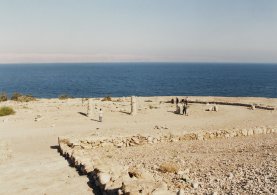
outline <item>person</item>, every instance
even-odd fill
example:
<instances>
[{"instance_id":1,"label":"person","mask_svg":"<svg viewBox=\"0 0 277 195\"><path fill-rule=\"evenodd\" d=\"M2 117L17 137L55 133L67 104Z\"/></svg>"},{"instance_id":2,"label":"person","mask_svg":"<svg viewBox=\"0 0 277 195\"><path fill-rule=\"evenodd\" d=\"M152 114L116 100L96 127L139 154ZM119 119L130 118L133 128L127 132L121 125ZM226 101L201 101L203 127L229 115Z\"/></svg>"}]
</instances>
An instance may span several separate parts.
<instances>
[{"instance_id":1,"label":"person","mask_svg":"<svg viewBox=\"0 0 277 195\"><path fill-rule=\"evenodd\" d=\"M188 115L188 98L187 96L183 102L184 106L183 107L183 115L184 113L187 117Z\"/></svg>"},{"instance_id":2,"label":"person","mask_svg":"<svg viewBox=\"0 0 277 195\"><path fill-rule=\"evenodd\" d=\"M176 106L179 102L179 100L176 96Z\"/></svg>"},{"instance_id":3,"label":"person","mask_svg":"<svg viewBox=\"0 0 277 195\"><path fill-rule=\"evenodd\" d=\"M183 108L183 114L185 114L185 116L188 116L188 105L184 103Z\"/></svg>"},{"instance_id":4,"label":"person","mask_svg":"<svg viewBox=\"0 0 277 195\"><path fill-rule=\"evenodd\" d=\"M180 113L180 109L178 104L179 102L179 100L176 96L176 101L175 102L176 106L176 110L175 113L178 114Z\"/></svg>"},{"instance_id":5,"label":"person","mask_svg":"<svg viewBox=\"0 0 277 195\"><path fill-rule=\"evenodd\" d=\"M178 108L176 113L178 114L182 114L183 108L183 104L184 103L180 102L177 104L177 108Z\"/></svg>"},{"instance_id":6,"label":"person","mask_svg":"<svg viewBox=\"0 0 277 195\"><path fill-rule=\"evenodd\" d=\"M185 105L188 105L188 97L186 97L184 101Z\"/></svg>"},{"instance_id":7,"label":"person","mask_svg":"<svg viewBox=\"0 0 277 195\"><path fill-rule=\"evenodd\" d=\"M99 122L102 122L103 118L103 112L101 108L100 107L99 116Z\"/></svg>"}]
</instances>

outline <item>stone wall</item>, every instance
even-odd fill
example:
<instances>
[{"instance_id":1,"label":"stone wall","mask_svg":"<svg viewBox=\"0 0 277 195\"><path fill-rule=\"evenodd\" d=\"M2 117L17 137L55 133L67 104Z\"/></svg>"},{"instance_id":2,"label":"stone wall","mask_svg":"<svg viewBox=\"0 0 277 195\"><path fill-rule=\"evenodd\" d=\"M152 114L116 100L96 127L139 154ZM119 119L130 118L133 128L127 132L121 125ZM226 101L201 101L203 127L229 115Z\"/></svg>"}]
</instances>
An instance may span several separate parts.
<instances>
[{"instance_id":1,"label":"stone wall","mask_svg":"<svg viewBox=\"0 0 277 195\"><path fill-rule=\"evenodd\" d=\"M228 102L214 101L205 101L195 100L192 100L188 101L188 103L192 103L205 104L212 104L223 105L240 106L251 108L254 106L256 106L254 107L258 109L269 110L276 110L276 108L272 106L266 105L255 104L245 103Z\"/></svg>"},{"instance_id":2,"label":"stone wall","mask_svg":"<svg viewBox=\"0 0 277 195\"><path fill-rule=\"evenodd\" d=\"M175 194L177 193L168 191L167 184L160 182L156 182L151 175L145 170L138 170L134 172L130 171L128 167L121 166L116 162L114 162L109 159L100 159L99 157L90 155L85 155L86 151L99 147L130 147L147 144L155 144L163 142L169 142L193 140L226 139L243 136L250 136L262 134L277 133L277 127L259 127L244 129L219 130L210 132L198 131L194 133L188 133L181 135L171 135L171 134L159 136L148 136L138 135L126 137L103 138L95 137L78 138L70 137L59 137L58 140L61 154L75 167L83 174L87 174L91 181L90 182L100 190L102 194ZM181 192L177 192L178 195Z\"/></svg>"}]
</instances>

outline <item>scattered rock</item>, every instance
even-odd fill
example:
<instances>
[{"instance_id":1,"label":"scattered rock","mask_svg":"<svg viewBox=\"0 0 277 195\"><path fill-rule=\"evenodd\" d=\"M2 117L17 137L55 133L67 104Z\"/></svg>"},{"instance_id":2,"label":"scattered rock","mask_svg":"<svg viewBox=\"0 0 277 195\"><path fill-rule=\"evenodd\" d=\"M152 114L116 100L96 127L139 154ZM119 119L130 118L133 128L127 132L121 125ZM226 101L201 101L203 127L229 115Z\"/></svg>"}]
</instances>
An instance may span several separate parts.
<instances>
[{"instance_id":1,"label":"scattered rock","mask_svg":"<svg viewBox=\"0 0 277 195\"><path fill-rule=\"evenodd\" d=\"M185 195L185 191L182 189L180 189L177 193L177 195Z\"/></svg>"},{"instance_id":2,"label":"scattered rock","mask_svg":"<svg viewBox=\"0 0 277 195\"><path fill-rule=\"evenodd\" d=\"M251 136L255 133L253 133L253 129L248 129L247 135L250 136Z\"/></svg>"},{"instance_id":3,"label":"scattered rock","mask_svg":"<svg viewBox=\"0 0 277 195\"><path fill-rule=\"evenodd\" d=\"M196 189L199 187L199 183L197 182L192 182L192 186L195 190Z\"/></svg>"},{"instance_id":4,"label":"scattered rock","mask_svg":"<svg viewBox=\"0 0 277 195\"><path fill-rule=\"evenodd\" d=\"M228 173L228 177L229 179L233 179L234 175L232 173Z\"/></svg>"},{"instance_id":5,"label":"scattered rock","mask_svg":"<svg viewBox=\"0 0 277 195\"><path fill-rule=\"evenodd\" d=\"M188 183L190 183L190 178L185 174L183 175L182 176L182 180L183 180Z\"/></svg>"},{"instance_id":6,"label":"scattered rock","mask_svg":"<svg viewBox=\"0 0 277 195\"><path fill-rule=\"evenodd\" d=\"M109 174L105 173L98 173L98 179L101 184L104 185L110 181L111 177Z\"/></svg>"},{"instance_id":7,"label":"scattered rock","mask_svg":"<svg viewBox=\"0 0 277 195\"><path fill-rule=\"evenodd\" d=\"M41 115L37 115L34 120L36 122L41 121L43 119Z\"/></svg>"},{"instance_id":8,"label":"scattered rock","mask_svg":"<svg viewBox=\"0 0 277 195\"><path fill-rule=\"evenodd\" d=\"M141 168L134 168L130 170L129 169L129 174L131 177L135 177L139 179L143 179L149 181L154 181L154 179L152 175L153 174L151 174L147 171Z\"/></svg>"}]
</instances>

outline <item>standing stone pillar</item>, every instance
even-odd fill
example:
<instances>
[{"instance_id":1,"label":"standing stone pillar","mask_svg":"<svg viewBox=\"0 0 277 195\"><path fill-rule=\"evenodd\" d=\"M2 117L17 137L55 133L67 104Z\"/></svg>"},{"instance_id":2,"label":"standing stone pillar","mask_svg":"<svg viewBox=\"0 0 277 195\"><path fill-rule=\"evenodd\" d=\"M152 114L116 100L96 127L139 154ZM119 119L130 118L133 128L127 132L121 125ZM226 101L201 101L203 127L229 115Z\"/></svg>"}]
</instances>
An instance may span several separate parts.
<instances>
[{"instance_id":1,"label":"standing stone pillar","mask_svg":"<svg viewBox=\"0 0 277 195\"><path fill-rule=\"evenodd\" d=\"M89 97L88 99L87 110L87 116L90 117L92 116L92 109L93 111L92 107L93 103L92 105L92 101Z\"/></svg>"},{"instance_id":2,"label":"standing stone pillar","mask_svg":"<svg viewBox=\"0 0 277 195\"><path fill-rule=\"evenodd\" d=\"M137 111L136 98L135 96L131 96L131 115L136 115Z\"/></svg>"}]
</instances>

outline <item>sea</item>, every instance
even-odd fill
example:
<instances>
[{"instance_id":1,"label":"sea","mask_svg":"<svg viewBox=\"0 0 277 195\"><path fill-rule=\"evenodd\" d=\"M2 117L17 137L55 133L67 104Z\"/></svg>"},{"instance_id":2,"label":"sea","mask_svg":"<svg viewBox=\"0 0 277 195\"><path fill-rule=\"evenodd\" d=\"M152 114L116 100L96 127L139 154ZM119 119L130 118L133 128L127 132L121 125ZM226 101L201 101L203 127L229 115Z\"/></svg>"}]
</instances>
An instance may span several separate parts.
<instances>
[{"instance_id":1,"label":"sea","mask_svg":"<svg viewBox=\"0 0 277 195\"><path fill-rule=\"evenodd\" d=\"M49 64L0 64L0 92L6 92L9 96L16 92L32 95L39 98L56 98L63 94L75 97L103 97L107 96L116 97L129 96L133 95L138 96L211 96L256 97L262 97L277 98L277 64L225 63L53 63Z\"/></svg>"}]
</instances>

